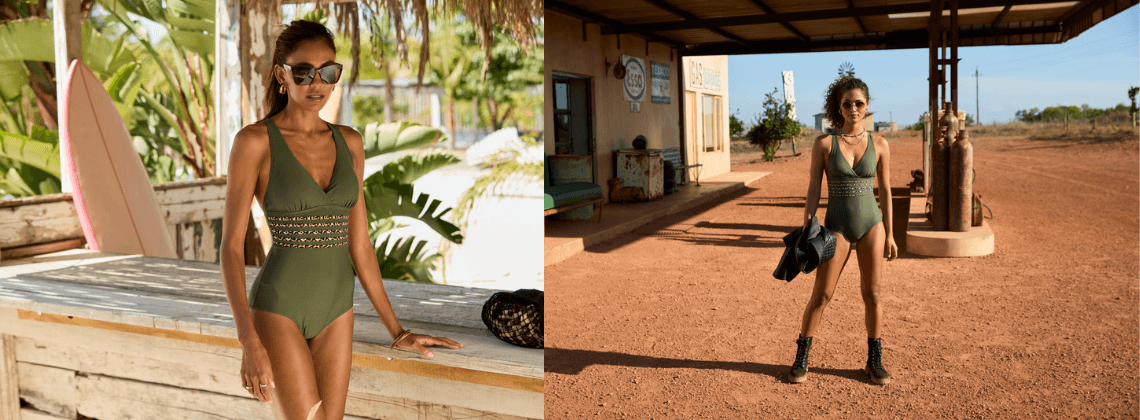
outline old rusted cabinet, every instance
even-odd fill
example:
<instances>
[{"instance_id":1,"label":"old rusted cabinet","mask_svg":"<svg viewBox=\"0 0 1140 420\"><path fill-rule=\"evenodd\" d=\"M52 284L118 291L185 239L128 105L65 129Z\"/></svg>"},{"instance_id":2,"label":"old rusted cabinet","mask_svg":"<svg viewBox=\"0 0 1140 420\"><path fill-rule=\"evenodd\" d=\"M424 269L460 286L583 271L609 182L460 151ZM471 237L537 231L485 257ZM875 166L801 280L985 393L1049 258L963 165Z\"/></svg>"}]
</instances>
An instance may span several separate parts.
<instances>
[{"instance_id":1,"label":"old rusted cabinet","mask_svg":"<svg viewBox=\"0 0 1140 420\"><path fill-rule=\"evenodd\" d=\"M622 149L615 152L615 156L617 168L617 177L623 179L623 186L644 188L647 200L653 200L661 197L664 192L664 178L663 165L664 151L660 149L647 149L643 150L631 149Z\"/></svg>"}]
</instances>

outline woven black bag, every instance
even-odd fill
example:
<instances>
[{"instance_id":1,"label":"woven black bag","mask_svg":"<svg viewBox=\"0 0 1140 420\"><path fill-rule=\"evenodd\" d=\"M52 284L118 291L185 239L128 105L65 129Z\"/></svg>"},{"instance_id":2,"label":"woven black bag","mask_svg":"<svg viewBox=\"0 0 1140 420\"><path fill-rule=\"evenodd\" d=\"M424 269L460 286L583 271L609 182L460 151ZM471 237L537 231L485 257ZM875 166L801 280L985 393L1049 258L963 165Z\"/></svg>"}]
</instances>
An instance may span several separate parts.
<instances>
[{"instance_id":1,"label":"woven black bag","mask_svg":"<svg viewBox=\"0 0 1140 420\"><path fill-rule=\"evenodd\" d=\"M495 336L506 342L523 347L538 348L544 348L543 304L544 300L542 291L531 289L521 289L514 292L497 292L484 304L481 315L482 321Z\"/></svg>"}]
</instances>

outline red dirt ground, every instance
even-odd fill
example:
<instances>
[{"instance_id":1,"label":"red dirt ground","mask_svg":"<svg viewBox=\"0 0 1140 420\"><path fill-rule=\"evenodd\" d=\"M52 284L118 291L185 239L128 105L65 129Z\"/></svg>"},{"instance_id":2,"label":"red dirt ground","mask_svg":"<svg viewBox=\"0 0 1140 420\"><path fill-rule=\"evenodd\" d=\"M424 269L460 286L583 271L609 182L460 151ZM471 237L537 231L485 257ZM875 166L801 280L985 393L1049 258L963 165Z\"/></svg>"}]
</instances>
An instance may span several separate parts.
<instances>
[{"instance_id":1,"label":"red dirt ground","mask_svg":"<svg viewBox=\"0 0 1140 420\"><path fill-rule=\"evenodd\" d=\"M884 303L884 363L894 379L888 386L873 385L862 370L866 357L866 338L855 258L847 266L816 333L806 384L787 384L785 376L794 357L801 315L814 283L815 272L786 283L771 276L783 248L779 239L801 220L807 185L808 156L781 158L774 162L733 166L733 171L774 171L740 194L722 202L662 219L546 268L547 301L545 414L547 419L698 418L1137 418L1140 268L1140 156L1137 142L1090 144L1005 138L975 138L976 190L997 217L989 222L996 235L996 253L968 259L902 257L886 264L882 292ZM890 139L893 155L892 186L904 186L911 170L921 167L919 138ZM734 161L747 162L756 157L734 155Z\"/></svg>"}]
</instances>

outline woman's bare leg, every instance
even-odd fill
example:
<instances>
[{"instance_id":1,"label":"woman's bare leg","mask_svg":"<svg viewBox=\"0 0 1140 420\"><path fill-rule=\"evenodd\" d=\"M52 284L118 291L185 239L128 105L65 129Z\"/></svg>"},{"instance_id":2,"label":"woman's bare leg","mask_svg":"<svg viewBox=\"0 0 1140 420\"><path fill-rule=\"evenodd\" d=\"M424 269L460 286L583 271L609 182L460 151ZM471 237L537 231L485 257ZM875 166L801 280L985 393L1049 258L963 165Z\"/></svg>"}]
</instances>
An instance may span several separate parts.
<instances>
[{"instance_id":1,"label":"woman's bare leg","mask_svg":"<svg viewBox=\"0 0 1140 420\"><path fill-rule=\"evenodd\" d=\"M335 320L315 337L309 341L309 346L312 356L312 362L315 369L318 392L323 403L321 409L324 415L324 420L343 420L349 383L352 359L353 325L353 314L350 310Z\"/></svg>"},{"instance_id":2,"label":"woman's bare leg","mask_svg":"<svg viewBox=\"0 0 1140 420\"><path fill-rule=\"evenodd\" d=\"M856 245L856 250L861 276L861 292L865 307L865 320L868 338L880 338L882 311L879 296L884 257L884 249L886 240L884 226L880 223L871 229Z\"/></svg>"},{"instance_id":3,"label":"woman's bare leg","mask_svg":"<svg viewBox=\"0 0 1140 420\"><path fill-rule=\"evenodd\" d=\"M816 270L816 280L812 295L807 304L803 316L800 337L812 337L822 315L824 309L832 297L838 279L849 257L850 245L842 235L833 231L832 233L836 238L836 248L834 257L819 265Z\"/></svg>"},{"instance_id":4,"label":"woman's bare leg","mask_svg":"<svg viewBox=\"0 0 1140 420\"><path fill-rule=\"evenodd\" d=\"M310 416L313 407L321 401L309 346L300 330L292 320L282 315L255 309L252 312L252 319L259 337L269 357L274 377L275 387L269 388L273 396L274 411L280 413L287 420L326 420L319 407L315 416Z\"/></svg>"}]
</instances>

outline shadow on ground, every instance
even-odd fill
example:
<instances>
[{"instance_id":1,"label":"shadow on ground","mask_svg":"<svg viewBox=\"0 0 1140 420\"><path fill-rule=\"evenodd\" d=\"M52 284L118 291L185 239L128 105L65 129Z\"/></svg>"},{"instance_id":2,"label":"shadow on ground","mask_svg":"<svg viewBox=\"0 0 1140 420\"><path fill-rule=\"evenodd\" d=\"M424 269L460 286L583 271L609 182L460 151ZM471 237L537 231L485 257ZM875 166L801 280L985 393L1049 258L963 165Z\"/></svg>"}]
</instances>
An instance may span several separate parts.
<instances>
[{"instance_id":1,"label":"shadow on ground","mask_svg":"<svg viewBox=\"0 0 1140 420\"><path fill-rule=\"evenodd\" d=\"M785 383L790 365L784 365L744 362L698 360L656 357L613 352L586 350L562 349L547 347L545 351L545 372L569 375L577 375L591 365L603 365L658 369L692 369L736 371L746 373L767 375ZM809 374L818 375L829 375L871 384L865 373L860 369L842 369L810 367Z\"/></svg>"}]
</instances>

